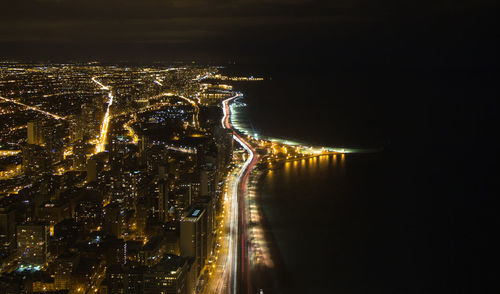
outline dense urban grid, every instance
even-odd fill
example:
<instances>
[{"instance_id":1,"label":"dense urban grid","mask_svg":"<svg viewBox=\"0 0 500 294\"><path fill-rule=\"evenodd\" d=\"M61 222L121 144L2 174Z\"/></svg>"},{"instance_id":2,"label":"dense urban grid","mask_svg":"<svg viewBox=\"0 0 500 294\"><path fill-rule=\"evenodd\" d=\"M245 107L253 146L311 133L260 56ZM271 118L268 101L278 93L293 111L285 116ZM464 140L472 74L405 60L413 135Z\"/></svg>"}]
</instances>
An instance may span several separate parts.
<instances>
[{"instance_id":1,"label":"dense urban grid","mask_svg":"<svg viewBox=\"0 0 500 294\"><path fill-rule=\"evenodd\" d=\"M78 64L23 64L0 62L0 120L3 127L0 131L0 293L32 293L37 292L88 293L249 293L262 290L261 272L274 265L260 225L260 211L255 200L255 183L264 171L286 161L318 156L340 156L342 161L347 150L307 147L293 143L258 139L257 135L243 132L231 123L232 103L244 95L233 90L233 85L221 83L258 82L263 78L223 76L218 67L184 66L172 67L159 65L146 67L92 63Z\"/></svg>"}]
</instances>

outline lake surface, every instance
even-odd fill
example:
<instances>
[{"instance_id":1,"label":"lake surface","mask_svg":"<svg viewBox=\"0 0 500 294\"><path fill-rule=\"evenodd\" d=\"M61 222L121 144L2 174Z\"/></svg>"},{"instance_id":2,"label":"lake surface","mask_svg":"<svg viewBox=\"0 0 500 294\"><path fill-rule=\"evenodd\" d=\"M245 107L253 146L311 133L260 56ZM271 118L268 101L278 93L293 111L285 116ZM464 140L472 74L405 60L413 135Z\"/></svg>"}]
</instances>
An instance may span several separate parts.
<instances>
[{"instance_id":1,"label":"lake surface","mask_svg":"<svg viewBox=\"0 0 500 294\"><path fill-rule=\"evenodd\" d=\"M496 157L491 137L483 136L498 109L493 82L497 75L489 73L431 72L330 72L289 68L284 69L240 68L232 67L225 70L268 78L265 82L235 84L235 88L245 93L244 104L237 119L242 127L261 136L282 137L307 143L338 147L384 147L384 152L369 154L349 154L344 157L322 157L289 163L282 168L271 171L263 178L260 193L262 207L281 257L289 288L298 293L424 293L445 292L464 293L489 279L480 257L481 251L471 250L488 246L489 230L484 224L492 224L495 213L488 204L491 194L487 188L495 182L492 159ZM480 145L484 153L469 153ZM481 97L471 104L470 97ZM478 269L471 274L471 267Z\"/></svg>"}]
</instances>

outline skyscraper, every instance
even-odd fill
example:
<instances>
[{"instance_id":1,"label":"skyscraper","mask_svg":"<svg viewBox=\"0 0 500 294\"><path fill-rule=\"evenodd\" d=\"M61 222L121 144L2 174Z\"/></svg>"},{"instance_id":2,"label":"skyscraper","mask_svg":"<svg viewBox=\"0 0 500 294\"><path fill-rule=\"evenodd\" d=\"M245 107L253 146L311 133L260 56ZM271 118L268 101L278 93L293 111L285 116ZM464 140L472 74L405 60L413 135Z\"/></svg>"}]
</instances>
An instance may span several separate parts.
<instances>
[{"instance_id":1,"label":"skyscraper","mask_svg":"<svg viewBox=\"0 0 500 294\"><path fill-rule=\"evenodd\" d=\"M92 182L97 180L97 162L96 158L92 157L87 160L87 182Z\"/></svg>"},{"instance_id":2,"label":"skyscraper","mask_svg":"<svg viewBox=\"0 0 500 294\"><path fill-rule=\"evenodd\" d=\"M123 216L120 207L118 203L109 203L104 209L105 213L104 218L104 232L109 235L116 236L114 237L121 238L124 223Z\"/></svg>"},{"instance_id":3,"label":"skyscraper","mask_svg":"<svg viewBox=\"0 0 500 294\"><path fill-rule=\"evenodd\" d=\"M14 247L15 235L15 208L13 204L6 199L0 203L0 249L6 253L11 253L9 252L16 247Z\"/></svg>"},{"instance_id":4,"label":"skyscraper","mask_svg":"<svg viewBox=\"0 0 500 294\"><path fill-rule=\"evenodd\" d=\"M45 173L51 171L51 162L49 154L42 147L32 144L26 144L22 149L22 155L23 159L22 168L24 173L28 175Z\"/></svg>"},{"instance_id":5,"label":"skyscraper","mask_svg":"<svg viewBox=\"0 0 500 294\"><path fill-rule=\"evenodd\" d=\"M168 221L169 208L168 199L169 201L168 192L168 182L165 180L160 180L158 185L159 185L158 206L159 213L159 217L160 221L164 222Z\"/></svg>"},{"instance_id":6,"label":"skyscraper","mask_svg":"<svg viewBox=\"0 0 500 294\"><path fill-rule=\"evenodd\" d=\"M43 223L28 223L17 226L17 247L21 266L27 267L31 266L34 267L43 265L46 261L47 257L48 237L49 229L47 225Z\"/></svg>"},{"instance_id":7,"label":"skyscraper","mask_svg":"<svg viewBox=\"0 0 500 294\"><path fill-rule=\"evenodd\" d=\"M86 143L82 140L79 140L74 143L73 148L73 169L76 170L85 170L86 168L86 147L87 147Z\"/></svg>"},{"instance_id":8,"label":"skyscraper","mask_svg":"<svg viewBox=\"0 0 500 294\"><path fill-rule=\"evenodd\" d=\"M40 122L37 121L27 122L27 142L28 144L41 145L42 143L42 131Z\"/></svg>"},{"instance_id":9,"label":"skyscraper","mask_svg":"<svg viewBox=\"0 0 500 294\"><path fill-rule=\"evenodd\" d=\"M188 269L188 265L186 259L178 256L167 254L160 263L151 268L150 270L144 273L144 288L143 293L162 293L169 294L186 293L186 277Z\"/></svg>"},{"instance_id":10,"label":"skyscraper","mask_svg":"<svg viewBox=\"0 0 500 294\"><path fill-rule=\"evenodd\" d=\"M196 273L198 276L205 263L207 257L206 238L206 222L207 220L205 210L202 206L195 206L190 209L187 212L180 220L180 242L181 256L186 257L191 257L195 259Z\"/></svg>"}]
</instances>

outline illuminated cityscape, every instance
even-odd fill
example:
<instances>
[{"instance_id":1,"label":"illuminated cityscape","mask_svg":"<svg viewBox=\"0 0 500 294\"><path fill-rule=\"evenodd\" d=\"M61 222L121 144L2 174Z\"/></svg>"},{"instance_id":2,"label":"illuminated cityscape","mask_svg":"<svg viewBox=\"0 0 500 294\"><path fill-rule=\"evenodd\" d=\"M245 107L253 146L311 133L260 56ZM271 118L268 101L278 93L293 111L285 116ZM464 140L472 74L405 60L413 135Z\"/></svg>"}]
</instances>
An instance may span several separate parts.
<instances>
[{"instance_id":1,"label":"illuminated cityscape","mask_svg":"<svg viewBox=\"0 0 500 294\"><path fill-rule=\"evenodd\" d=\"M68 291L72 293L158 293L232 293L258 290L251 281L250 268L273 267L263 234L259 230L259 213L253 200L256 181L250 181L252 175L281 165L285 162L320 156L340 156L356 150L311 147L285 141L259 139L256 134L246 134L233 127L231 103L245 94L231 90L232 86L220 83L227 80L234 81L260 82L262 78L229 77L218 74L218 67L134 67L104 66L97 63L83 64L15 64L3 63L0 69L2 119L7 128L2 131L1 144L2 168L1 175L2 275L15 281L7 286L34 291Z\"/></svg>"},{"instance_id":2,"label":"illuminated cityscape","mask_svg":"<svg viewBox=\"0 0 500 294\"><path fill-rule=\"evenodd\" d=\"M498 228L498 134L500 69L497 1L396 1L236 0L219 1L175 0L5 0L0 8L0 294L292 294L315 293L364 294L438 294L499 293L496 232Z\"/></svg>"}]
</instances>

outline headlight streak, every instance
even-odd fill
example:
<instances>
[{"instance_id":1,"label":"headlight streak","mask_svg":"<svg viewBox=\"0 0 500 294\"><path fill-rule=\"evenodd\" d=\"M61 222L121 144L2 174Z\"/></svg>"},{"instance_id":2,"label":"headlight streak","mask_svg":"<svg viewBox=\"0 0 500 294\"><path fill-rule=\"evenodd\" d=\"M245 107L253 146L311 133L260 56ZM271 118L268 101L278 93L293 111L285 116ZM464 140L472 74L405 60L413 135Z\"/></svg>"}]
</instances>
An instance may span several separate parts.
<instances>
[{"instance_id":1,"label":"headlight streak","mask_svg":"<svg viewBox=\"0 0 500 294\"><path fill-rule=\"evenodd\" d=\"M40 109L36 107L30 106L20 102L0 96L0 100L1 99L5 101L10 102L15 104L26 108L26 109L35 111L39 112L43 114L51 117L58 120L63 120L66 118L57 115Z\"/></svg>"},{"instance_id":2,"label":"headlight streak","mask_svg":"<svg viewBox=\"0 0 500 294\"><path fill-rule=\"evenodd\" d=\"M100 134L97 142L96 147L95 153L99 153L104 151L106 143L109 124L110 118L110 108L113 103L114 97L111 90L109 86L106 86L99 82L96 78L97 77L93 77L92 80L93 81L100 86L102 90L106 90L109 91L108 94L108 104L106 112L102 123L101 128Z\"/></svg>"}]
</instances>

